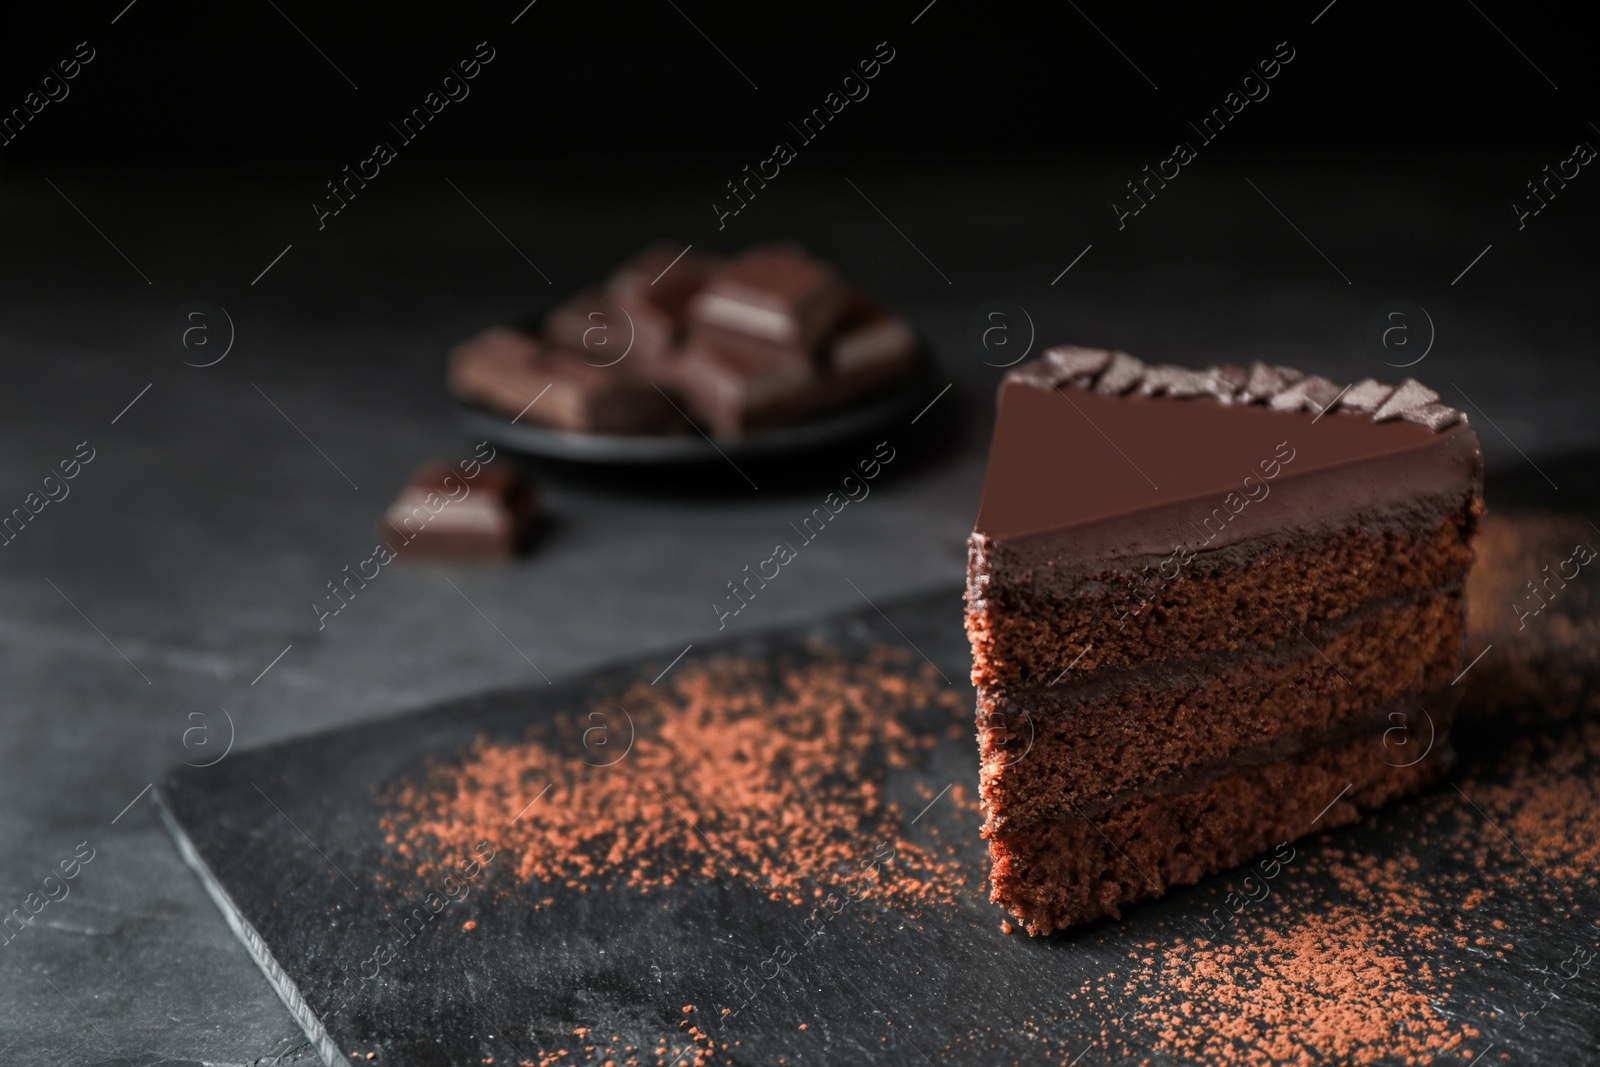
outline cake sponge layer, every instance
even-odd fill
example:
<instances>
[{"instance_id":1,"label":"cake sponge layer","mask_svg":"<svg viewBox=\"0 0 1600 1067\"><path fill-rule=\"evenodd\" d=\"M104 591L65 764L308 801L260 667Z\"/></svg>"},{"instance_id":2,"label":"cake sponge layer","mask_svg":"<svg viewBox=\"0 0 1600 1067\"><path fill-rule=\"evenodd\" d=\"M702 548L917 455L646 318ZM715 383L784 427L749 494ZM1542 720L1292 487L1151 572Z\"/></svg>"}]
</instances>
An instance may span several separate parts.
<instances>
[{"instance_id":1,"label":"cake sponge layer","mask_svg":"<svg viewBox=\"0 0 1600 1067\"><path fill-rule=\"evenodd\" d=\"M1222 763L1240 753L1364 717L1404 716L1423 743L1429 731L1419 708L1443 722L1452 702L1439 696L1456 674L1466 617L1459 587L1362 610L1336 626L1323 628L1314 642L1297 636L1268 652L1200 658L1126 672L1104 672L1071 686L980 689L978 705L982 801L988 828L1022 824L1103 805L1126 793L1153 788L1164 780Z\"/></svg>"},{"instance_id":2,"label":"cake sponge layer","mask_svg":"<svg viewBox=\"0 0 1600 1067\"><path fill-rule=\"evenodd\" d=\"M1394 766L1395 755L1378 734L1273 763L1240 769L1186 793L1146 797L1089 818L1069 817L1019 832L988 831L993 861L991 900L1007 909L1035 935L1102 917L1120 917L1122 907L1229 868L1276 845L1312 832L1357 821L1362 813L1428 784L1453 758L1446 739L1438 739L1428 757L1408 766Z\"/></svg>"}]
</instances>

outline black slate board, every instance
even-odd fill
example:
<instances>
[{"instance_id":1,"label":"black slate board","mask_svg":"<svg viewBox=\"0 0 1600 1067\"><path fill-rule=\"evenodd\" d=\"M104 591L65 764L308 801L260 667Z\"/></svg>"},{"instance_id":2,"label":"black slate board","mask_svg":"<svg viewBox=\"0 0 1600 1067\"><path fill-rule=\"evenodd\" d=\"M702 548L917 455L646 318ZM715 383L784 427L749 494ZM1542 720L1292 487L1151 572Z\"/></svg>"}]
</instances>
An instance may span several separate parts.
<instances>
[{"instance_id":1,"label":"black slate board","mask_svg":"<svg viewBox=\"0 0 1600 1067\"><path fill-rule=\"evenodd\" d=\"M617 1035L627 1044L671 1056L641 1055L639 1063L692 1063L683 1034L683 1005L737 1063L1084 1063L1179 1061L1150 1047L1136 1023L1154 973L1127 958L1155 955L1196 928L1245 872L1226 873L1105 922L1047 938L1002 935L1001 913L980 897L912 917L864 897L845 908L746 1004L730 989L778 950L799 945L805 911L770 902L738 876L685 881L664 894L578 893L555 887L518 890L499 863L415 940L402 941L393 922L435 888L409 876L382 841L377 789L421 774L429 757L447 757L480 736L517 739L534 719L587 709L593 697L656 677L673 657L668 653L547 686L482 695L400 718L234 755L213 768L178 768L158 790L158 803L179 848L326 1062L407 1065L539 1063L564 1048L562 1062L585 1062L582 1047ZM1536 1005L1534 967L1566 959L1574 942L1600 944L1584 910L1600 903L1591 888L1554 902L1511 847L1500 860L1511 878L1527 876L1527 893L1494 895L1472 920L1517 943L1516 959L1494 960L1484 949L1464 948L1455 959L1416 960L1455 974L1427 991L1440 1015L1483 1032L1464 1046L1476 1055L1492 1040L1491 1062L1579 1063L1596 1047L1600 1016L1600 969L1593 966L1520 1029L1515 1012ZM757 658L795 652L817 638L857 659L875 645L912 646L970 697L958 589L693 651L682 663L724 652ZM1421 883L1464 862L1442 827L1452 818L1472 818L1448 783L1353 826L1300 841L1300 856L1341 849L1418 859ZM1285 870L1270 903L1240 917L1231 937L1265 926L1287 928L1335 902L1358 899L1304 859ZM920 767L892 775L889 785L909 811L953 781L977 781L972 740L942 738ZM968 843L962 862L982 865L984 853L971 809L937 803L907 833L923 841L933 832ZM1376 1047L1374 1062L1404 1062L1405 1049ZM555 899L542 910L518 906L519 892ZM384 967L367 962L385 944L403 946ZM1096 979L1111 992L1097 999L1072 995ZM1335 1062L1307 1044L1311 1062Z\"/></svg>"}]
</instances>

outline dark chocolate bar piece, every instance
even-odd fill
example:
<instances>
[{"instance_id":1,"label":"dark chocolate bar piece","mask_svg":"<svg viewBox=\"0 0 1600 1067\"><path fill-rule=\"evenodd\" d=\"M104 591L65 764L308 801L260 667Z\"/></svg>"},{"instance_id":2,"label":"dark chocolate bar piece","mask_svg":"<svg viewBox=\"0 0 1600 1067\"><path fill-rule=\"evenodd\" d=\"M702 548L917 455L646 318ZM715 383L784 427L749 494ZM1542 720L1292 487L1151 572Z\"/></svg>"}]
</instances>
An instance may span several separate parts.
<instances>
[{"instance_id":1,"label":"dark chocolate bar piece","mask_svg":"<svg viewBox=\"0 0 1600 1067\"><path fill-rule=\"evenodd\" d=\"M537 495L532 485L509 465L468 462L456 467L443 463L430 463L419 470L386 511L380 534L404 560L495 560L512 558L528 545L537 520Z\"/></svg>"},{"instance_id":2,"label":"dark chocolate bar piece","mask_svg":"<svg viewBox=\"0 0 1600 1067\"><path fill-rule=\"evenodd\" d=\"M691 328L684 356L673 366L672 378L697 415L719 435L731 436L758 428L793 421L845 406L907 376L916 362L917 340L909 325L862 295L850 296L832 335L816 351L747 335L728 328L695 323Z\"/></svg>"},{"instance_id":3,"label":"dark chocolate bar piece","mask_svg":"<svg viewBox=\"0 0 1600 1067\"><path fill-rule=\"evenodd\" d=\"M609 367L595 366L580 354L507 329L496 327L459 346L452 355L450 382L457 395L517 418L573 432L616 434L666 433L682 428L682 419L664 395L651 382L630 372L625 362Z\"/></svg>"},{"instance_id":4,"label":"dark chocolate bar piece","mask_svg":"<svg viewBox=\"0 0 1600 1067\"><path fill-rule=\"evenodd\" d=\"M535 338L519 330L506 327L495 327L455 346L450 354L447 377L450 390L456 397L514 415L536 398L550 381L534 368L541 345Z\"/></svg>"},{"instance_id":5,"label":"dark chocolate bar piece","mask_svg":"<svg viewBox=\"0 0 1600 1067\"><path fill-rule=\"evenodd\" d=\"M673 358L684 337L689 302L702 287L720 261L658 243L646 249L618 268L607 282L606 293L631 329L635 352L644 362L657 362Z\"/></svg>"},{"instance_id":6,"label":"dark chocolate bar piece","mask_svg":"<svg viewBox=\"0 0 1600 1067\"><path fill-rule=\"evenodd\" d=\"M690 323L728 330L782 346L810 349L832 330L846 302L846 294L830 268L792 245L773 245L747 251L712 273L688 306Z\"/></svg>"},{"instance_id":7,"label":"dark chocolate bar piece","mask_svg":"<svg viewBox=\"0 0 1600 1067\"><path fill-rule=\"evenodd\" d=\"M821 398L816 375L809 354L802 350L777 358L770 350L745 344L722 344L696 333L692 335L673 371L676 386L696 415L718 437L736 437L752 429L800 417L814 409Z\"/></svg>"},{"instance_id":8,"label":"dark chocolate bar piece","mask_svg":"<svg viewBox=\"0 0 1600 1067\"><path fill-rule=\"evenodd\" d=\"M835 332L826 345L826 368L837 382L855 394L905 377L914 366L918 344L914 331L904 319L891 313L864 295L852 294Z\"/></svg>"},{"instance_id":9,"label":"dark chocolate bar piece","mask_svg":"<svg viewBox=\"0 0 1600 1067\"><path fill-rule=\"evenodd\" d=\"M605 367L614 365L646 348L637 335L637 319L629 315L605 293L590 291L580 294L551 313L545 325L545 334L548 340L577 354L592 366Z\"/></svg>"}]
</instances>

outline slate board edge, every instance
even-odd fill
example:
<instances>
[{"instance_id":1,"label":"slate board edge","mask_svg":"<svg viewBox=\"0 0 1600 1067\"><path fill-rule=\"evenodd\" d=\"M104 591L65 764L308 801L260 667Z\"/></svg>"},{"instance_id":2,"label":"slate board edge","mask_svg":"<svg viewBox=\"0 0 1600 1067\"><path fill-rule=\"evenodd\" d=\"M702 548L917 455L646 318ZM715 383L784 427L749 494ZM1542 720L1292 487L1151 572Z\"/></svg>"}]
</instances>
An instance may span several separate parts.
<instances>
[{"instance_id":1,"label":"slate board edge","mask_svg":"<svg viewBox=\"0 0 1600 1067\"><path fill-rule=\"evenodd\" d=\"M327 1067L348 1067L350 1061L338 1049L315 1012L299 993L295 984L278 963L257 931L244 918L225 888L214 877L171 810L165 795L165 782L151 791L163 823L173 838L183 860L194 872L230 927Z\"/></svg>"}]
</instances>

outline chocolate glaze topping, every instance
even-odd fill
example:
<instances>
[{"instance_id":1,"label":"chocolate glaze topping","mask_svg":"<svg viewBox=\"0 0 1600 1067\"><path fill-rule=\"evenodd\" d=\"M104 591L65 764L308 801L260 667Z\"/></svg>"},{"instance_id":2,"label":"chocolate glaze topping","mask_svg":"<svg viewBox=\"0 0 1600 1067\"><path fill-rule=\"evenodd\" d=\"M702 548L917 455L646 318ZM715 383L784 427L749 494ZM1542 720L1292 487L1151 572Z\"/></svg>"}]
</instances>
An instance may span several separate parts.
<instances>
[{"instance_id":1,"label":"chocolate glaze topping","mask_svg":"<svg viewBox=\"0 0 1600 1067\"><path fill-rule=\"evenodd\" d=\"M1209 548L1286 527L1316 526L1360 510L1406 503L1418 506L1460 497L1482 472L1477 441L1462 413L1439 402L1438 394L1412 378L1395 387L1366 378L1345 388L1325 378L1258 362L1247 369L1229 364L1200 369L1149 365L1123 352L1062 345L1007 374L1000 393L1000 410L975 535L979 541L1068 537L1051 551L1070 549L1069 557L1165 550L1178 539L1193 540L1193 525L1230 494L1274 499L1246 509ZM1154 511L1174 511L1151 526Z\"/></svg>"}]
</instances>

